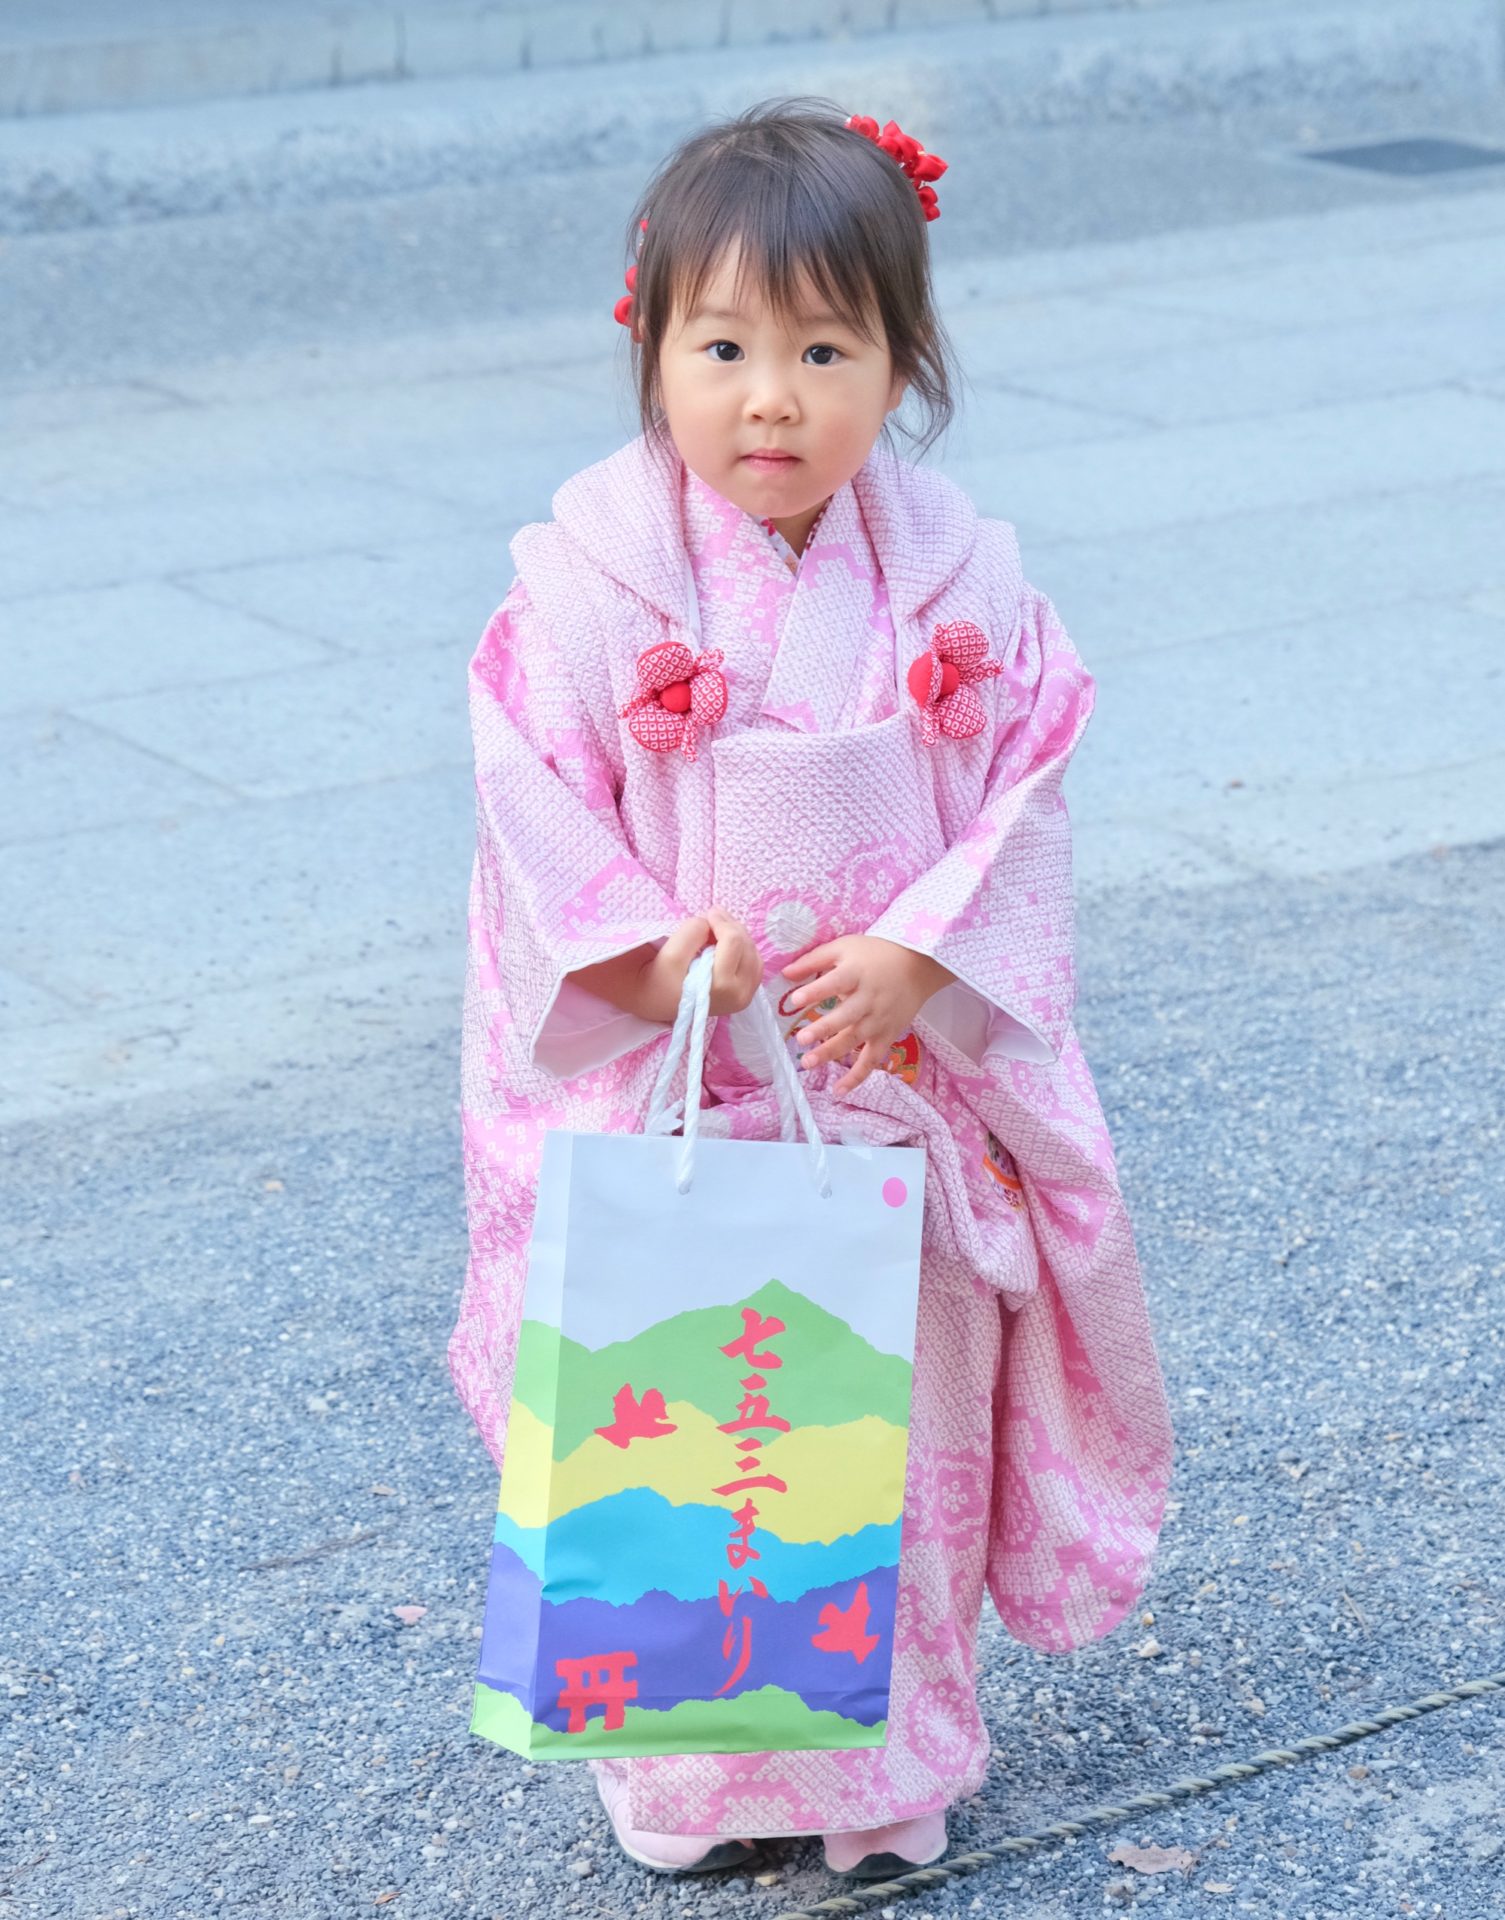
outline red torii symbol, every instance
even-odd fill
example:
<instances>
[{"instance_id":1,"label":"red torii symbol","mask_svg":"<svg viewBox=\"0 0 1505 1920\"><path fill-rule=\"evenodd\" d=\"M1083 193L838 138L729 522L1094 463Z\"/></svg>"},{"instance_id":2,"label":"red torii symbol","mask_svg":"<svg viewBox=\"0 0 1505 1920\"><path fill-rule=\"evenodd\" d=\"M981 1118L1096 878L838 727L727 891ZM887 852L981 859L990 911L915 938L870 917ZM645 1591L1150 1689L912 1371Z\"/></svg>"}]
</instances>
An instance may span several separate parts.
<instances>
[{"instance_id":1,"label":"red torii symbol","mask_svg":"<svg viewBox=\"0 0 1505 1920\"><path fill-rule=\"evenodd\" d=\"M570 1710L566 1732L579 1733L586 1729L586 1708L594 1706L605 1707L602 1730L613 1731L623 1727L625 1703L636 1698L638 1690L637 1680L624 1678L625 1667L638 1661L634 1651L619 1651L578 1659L557 1659L556 1673L565 1683L558 1696L557 1708Z\"/></svg>"}]
</instances>

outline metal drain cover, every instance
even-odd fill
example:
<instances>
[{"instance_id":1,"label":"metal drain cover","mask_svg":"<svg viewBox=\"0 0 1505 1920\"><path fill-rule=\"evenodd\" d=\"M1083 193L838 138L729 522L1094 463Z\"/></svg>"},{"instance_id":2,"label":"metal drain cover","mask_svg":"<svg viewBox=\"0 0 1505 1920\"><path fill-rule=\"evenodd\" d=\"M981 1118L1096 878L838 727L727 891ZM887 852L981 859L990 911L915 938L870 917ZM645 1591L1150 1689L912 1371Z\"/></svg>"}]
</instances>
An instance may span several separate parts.
<instances>
[{"instance_id":1,"label":"metal drain cover","mask_svg":"<svg viewBox=\"0 0 1505 1920\"><path fill-rule=\"evenodd\" d=\"M1442 138L1418 137L1365 144L1353 147L1307 151L1304 157L1396 175L1423 175L1505 163L1505 152L1465 142Z\"/></svg>"}]
</instances>

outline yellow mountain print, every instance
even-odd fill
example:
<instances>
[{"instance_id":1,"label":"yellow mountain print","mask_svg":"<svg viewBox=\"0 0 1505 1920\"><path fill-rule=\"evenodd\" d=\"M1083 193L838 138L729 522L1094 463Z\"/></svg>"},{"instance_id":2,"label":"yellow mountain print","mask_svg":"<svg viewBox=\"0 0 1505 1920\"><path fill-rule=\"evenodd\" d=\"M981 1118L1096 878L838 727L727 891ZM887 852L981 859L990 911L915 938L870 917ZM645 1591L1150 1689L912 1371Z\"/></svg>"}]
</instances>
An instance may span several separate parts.
<instances>
[{"instance_id":1,"label":"yellow mountain print","mask_svg":"<svg viewBox=\"0 0 1505 1920\"><path fill-rule=\"evenodd\" d=\"M557 1464L551 1461L551 1432L523 1403L513 1399L498 1509L518 1526L538 1528L579 1507L634 1488L650 1487L672 1505L737 1503L751 1497L759 1508L759 1525L790 1544L823 1541L872 1525L891 1524L901 1516L906 1454L906 1432L872 1415L832 1427L800 1426L760 1447L758 1464L739 1472L737 1437L721 1432L715 1419L686 1401L669 1402L663 1414L676 1430L618 1446L594 1433ZM785 1483L787 1492L766 1486L722 1495L716 1489L766 1473ZM842 1518L838 1531L830 1519L832 1487L842 1488Z\"/></svg>"}]
</instances>

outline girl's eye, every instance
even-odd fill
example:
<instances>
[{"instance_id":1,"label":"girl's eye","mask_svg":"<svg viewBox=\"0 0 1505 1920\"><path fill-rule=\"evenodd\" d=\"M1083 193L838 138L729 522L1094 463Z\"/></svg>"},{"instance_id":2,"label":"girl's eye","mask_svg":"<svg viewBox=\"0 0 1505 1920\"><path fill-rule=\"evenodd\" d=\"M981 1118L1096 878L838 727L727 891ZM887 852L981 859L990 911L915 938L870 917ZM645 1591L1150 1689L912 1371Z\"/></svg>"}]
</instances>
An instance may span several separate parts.
<instances>
[{"instance_id":1,"label":"girl's eye","mask_svg":"<svg viewBox=\"0 0 1505 1920\"><path fill-rule=\"evenodd\" d=\"M742 350L734 343L727 339L710 342L706 350L716 359L718 364L734 364L734 358ZM832 366L840 356L840 350L828 344L820 343L806 349L806 353L833 356L812 362L818 366ZM731 350L725 356L721 351L722 347Z\"/></svg>"}]
</instances>

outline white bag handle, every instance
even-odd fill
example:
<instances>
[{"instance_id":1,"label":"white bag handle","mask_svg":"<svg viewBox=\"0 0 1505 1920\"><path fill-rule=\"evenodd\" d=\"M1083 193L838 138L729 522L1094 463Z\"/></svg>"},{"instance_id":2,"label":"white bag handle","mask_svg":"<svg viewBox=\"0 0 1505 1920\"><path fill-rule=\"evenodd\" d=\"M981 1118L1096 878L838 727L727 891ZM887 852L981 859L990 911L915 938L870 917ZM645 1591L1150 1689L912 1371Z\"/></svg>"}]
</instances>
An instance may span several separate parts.
<instances>
[{"instance_id":1,"label":"white bag handle","mask_svg":"<svg viewBox=\"0 0 1505 1920\"><path fill-rule=\"evenodd\" d=\"M650 1096L644 1133L670 1134L683 1116L683 1143L677 1179L678 1191L687 1192L693 1176L693 1158L700 1120L706 1028L715 953L714 946L703 949L689 965L667 1049ZM824 1198L831 1195L828 1157L813 1112L764 990L760 987L751 1003L774 1065L773 1083L780 1110L781 1138L794 1141L797 1119L810 1146L818 1190ZM669 1090L682 1055L686 1060L686 1093L683 1101L669 1102Z\"/></svg>"}]
</instances>

